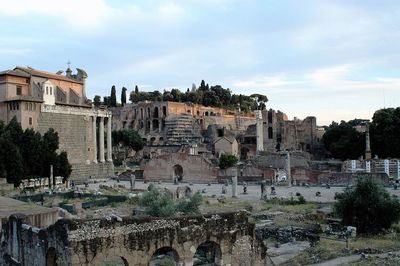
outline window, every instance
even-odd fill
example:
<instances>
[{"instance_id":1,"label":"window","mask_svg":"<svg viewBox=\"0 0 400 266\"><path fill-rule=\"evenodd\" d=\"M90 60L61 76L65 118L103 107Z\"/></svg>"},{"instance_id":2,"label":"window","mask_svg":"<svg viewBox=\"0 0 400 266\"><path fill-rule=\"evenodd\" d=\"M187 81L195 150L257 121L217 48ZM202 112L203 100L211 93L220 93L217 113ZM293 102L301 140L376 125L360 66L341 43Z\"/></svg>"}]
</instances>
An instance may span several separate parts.
<instances>
[{"instance_id":1,"label":"window","mask_svg":"<svg viewBox=\"0 0 400 266\"><path fill-rule=\"evenodd\" d=\"M25 103L25 110L28 110L28 103Z\"/></svg>"},{"instance_id":2,"label":"window","mask_svg":"<svg viewBox=\"0 0 400 266\"><path fill-rule=\"evenodd\" d=\"M32 111L32 103L29 103L29 111Z\"/></svg>"},{"instance_id":3,"label":"window","mask_svg":"<svg viewBox=\"0 0 400 266\"><path fill-rule=\"evenodd\" d=\"M48 87L46 85L46 95L48 95Z\"/></svg>"},{"instance_id":4,"label":"window","mask_svg":"<svg viewBox=\"0 0 400 266\"><path fill-rule=\"evenodd\" d=\"M21 95L22 93L22 86L17 86L16 89L16 95Z\"/></svg>"},{"instance_id":5,"label":"window","mask_svg":"<svg viewBox=\"0 0 400 266\"><path fill-rule=\"evenodd\" d=\"M26 78L26 83L29 83L29 78Z\"/></svg>"},{"instance_id":6,"label":"window","mask_svg":"<svg viewBox=\"0 0 400 266\"><path fill-rule=\"evenodd\" d=\"M50 95L52 95L52 87L48 87L50 88Z\"/></svg>"},{"instance_id":7,"label":"window","mask_svg":"<svg viewBox=\"0 0 400 266\"><path fill-rule=\"evenodd\" d=\"M29 125L32 125L32 117L29 117Z\"/></svg>"}]
</instances>

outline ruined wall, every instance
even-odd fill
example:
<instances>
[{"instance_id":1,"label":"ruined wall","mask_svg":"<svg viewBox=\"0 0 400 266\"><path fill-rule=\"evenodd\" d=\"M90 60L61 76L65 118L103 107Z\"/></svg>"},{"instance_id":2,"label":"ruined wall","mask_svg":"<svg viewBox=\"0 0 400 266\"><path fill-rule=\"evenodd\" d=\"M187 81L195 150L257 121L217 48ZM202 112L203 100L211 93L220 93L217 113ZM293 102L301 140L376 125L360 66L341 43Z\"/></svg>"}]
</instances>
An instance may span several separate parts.
<instances>
[{"instance_id":1,"label":"ruined wall","mask_svg":"<svg viewBox=\"0 0 400 266\"><path fill-rule=\"evenodd\" d=\"M49 265L71 265L71 254L68 248L68 243L67 226L65 222L60 222L60 221L46 229L40 229L24 223L24 215L12 215L8 221L3 224L3 230L2 230L5 242L3 244L0 248L0 265L38 266ZM49 264L47 259L58 264ZM57 256L51 260L52 254L52 253Z\"/></svg>"},{"instance_id":2,"label":"ruined wall","mask_svg":"<svg viewBox=\"0 0 400 266\"><path fill-rule=\"evenodd\" d=\"M170 247L177 253L179 262L188 265L192 265L192 258L198 246L207 241L212 241L221 249L221 265L236 265L233 259L246 253L247 265L267 265L265 249L262 242L257 240L254 233L254 225L249 223L244 213L231 214L221 214L158 220L154 219L144 219L140 220L130 219L125 219L121 222L100 220L96 220L85 222L78 222L73 226L77 228L69 232L70 246L73 252L72 265L98 265L106 258L112 256L118 256L125 259L129 265L143 266L148 264L153 254L159 249L165 247Z\"/></svg>"},{"instance_id":3,"label":"ruined wall","mask_svg":"<svg viewBox=\"0 0 400 266\"><path fill-rule=\"evenodd\" d=\"M0 249L0 265L40 266L44 265L89 266L101 265L105 258L117 256L123 258L128 265L144 266L148 264L153 254L161 248L169 248L175 251L180 265L192 265L193 256L201 244L208 242L213 243L220 253L219 265L237 265L237 261L243 261L244 266L272 265L266 254L266 247L255 233L255 225L249 222L246 213L226 213L175 218L168 219L146 218L137 219L131 218L125 218L119 221L115 220L60 220L54 225L42 230L24 224L20 216L12 216L4 226L4 241Z\"/></svg>"},{"instance_id":4,"label":"ruined wall","mask_svg":"<svg viewBox=\"0 0 400 266\"><path fill-rule=\"evenodd\" d=\"M173 182L173 177L175 174L174 166L180 165L183 170L183 182L216 182L217 172L217 168L211 162L200 155L192 155L182 152L167 155L163 155L153 159L142 162L140 167L144 172L142 177L146 180L151 180L156 181L161 180Z\"/></svg>"}]
</instances>

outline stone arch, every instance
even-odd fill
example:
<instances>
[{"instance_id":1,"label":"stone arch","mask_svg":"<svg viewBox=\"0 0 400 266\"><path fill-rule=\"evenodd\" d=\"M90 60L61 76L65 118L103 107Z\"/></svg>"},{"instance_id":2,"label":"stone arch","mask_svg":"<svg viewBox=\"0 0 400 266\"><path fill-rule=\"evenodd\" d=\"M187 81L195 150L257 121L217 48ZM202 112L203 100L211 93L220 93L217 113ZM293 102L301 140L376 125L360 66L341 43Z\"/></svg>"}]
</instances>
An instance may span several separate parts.
<instances>
[{"instance_id":1,"label":"stone arch","mask_svg":"<svg viewBox=\"0 0 400 266\"><path fill-rule=\"evenodd\" d=\"M147 121L146 126L146 130L150 130L151 124L151 122L149 121Z\"/></svg>"},{"instance_id":2,"label":"stone arch","mask_svg":"<svg viewBox=\"0 0 400 266\"><path fill-rule=\"evenodd\" d=\"M140 124L140 129L143 129L144 127L144 123L141 119Z\"/></svg>"},{"instance_id":3,"label":"stone arch","mask_svg":"<svg viewBox=\"0 0 400 266\"><path fill-rule=\"evenodd\" d=\"M273 139L273 128L272 127L268 127L268 139Z\"/></svg>"},{"instance_id":4,"label":"stone arch","mask_svg":"<svg viewBox=\"0 0 400 266\"><path fill-rule=\"evenodd\" d=\"M167 115L167 110L166 106L163 106L162 109L163 117L166 117Z\"/></svg>"},{"instance_id":5,"label":"stone arch","mask_svg":"<svg viewBox=\"0 0 400 266\"><path fill-rule=\"evenodd\" d=\"M154 252L150 260L148 265L150 266L165 265L170 265L175 264L173 265L178 265L179 261L179 255L177 251L171 247L167 246L158 249ZM163 265L161 261L165 262L163 263Z\"/></svg>"},{"instance_id":6,"label":"stone arch","mask_svg":"<svg viewBox=\"0 0 400 266\"><path fill-rule=\"evenodd\" d=\"M150 118L151 116L151 112L150 107L147 107L147 118Z\"/></svg>"},{"instance_id":7,"label":"stone arch","mask_svg":"<svg viewBox=\"0 0 400 266\"><path fill-rule=\"evenodd\" d=\"M209 112L207 110L204 114L205 116L209 116Z\"/></svg>"},{"instance_id":8,"label":"stone arch","mask_svg":"<svg viewBox=\"0 0 400 266\"><path fill-rule=\"evenodd\" d=\"M47 250L46 255L46 266L56 266L57 264L57 253L55 248L53 247L51 247Z\"/></svg>"},{"instance_id":9,"label":"stone arch","mask_svg":"<svg viewBox=\"0 0 400 266\"><path fill-rule=\"evenodd\" d=\"M268 123L272 124L271 123L273 122L273 118L272 111L269 111L268 114Z\"/></svg>"},{"instance_id":10,"label":"stone arch","mask_svg":"<svg viewBox=\"0 0 400 266\"><path fill-rule=\"evenodd\" d=\"M153 130L158 130L159 128L159 120L157 119L153 119L152 123L153 125Z\"/></svg>"},{"instance_id":11,"label":"stone arch","mask_svg":"<svg viewBox=\"0 0 400 266\"><path fill-rule=\"evenodd\" d=\"M156 142L156 137L151 137L150 140L150 145L154 145L155 140Z\"/></svg>"},{"instance_id":12,"label":"stone arch","mask_svg":"<svg viewBox=\"0 0 400 266\"><path fill-rule=\"evenodd\" d=\"M140 109L141 117L139 118L144 119L144 117L143 108Z\"/></svg>"},{"instance_id":13,"label":"stone arch","mask_svg":"<svg viewBox=\"0 0 400 266\"><path fill-rule=\"evenodd\" d=\"M174 172L174 176L179 180L177 181L182 181L183 179L183 167L181 165L177 164L176 165L175 164L173 168Z\"/></svg>"},{"instance_id":14,"label":"stone arch","mask_svg":"<svg viewBox=\"0 0 400 266\"><path fill-rule=\"evenodd\" d=\"M222 259L222 253L220 245L213 241L207 241L205 242L204 242L198 246L192 260L193 266L208 265L221 265Z\"/></svg>"},{"instance_id":15,"label":"stone arch","mask_svg":"<svg viewBox=\"0 0 400 266\"><path fill-rule=\"evenodd\" d=\"M153 118L158 118L159 116L159 109L156 105L154 108L153 114Z\"/></svg>"},{"instance_id":16,"label":"stone arch","mask_svg":"<svg viewBox=\"0 0 400 266\"><path fill-rule=\"evenodd\" d=\"M307 152L311 151L311 147L310 144L306 144L306 150Z\"/></svg>"},{"instance_id":17,"label":"stone arch","mask_svg":"<svg viewBox=\"0 0 400 266\"><path fill-rule=\"evenodd\" d=\"M242 147L241 149L240 156L241 160L246 160L248 156L249 151L250 152L249 148L245 147Z\"/></svg>"},{"instance_id":18,"label":"stone arch","mask_svg":"<svg viewBox=\"0 0 400 266\"><path fill-rule=\"evenodd\" d=\"M105 258L103 262L98 265L101 266L112 265L119 266L129 266L129 264L127 260L124 257L120 256L111 256L113 257L109 257Z\"/></svg>"}]
</instances>

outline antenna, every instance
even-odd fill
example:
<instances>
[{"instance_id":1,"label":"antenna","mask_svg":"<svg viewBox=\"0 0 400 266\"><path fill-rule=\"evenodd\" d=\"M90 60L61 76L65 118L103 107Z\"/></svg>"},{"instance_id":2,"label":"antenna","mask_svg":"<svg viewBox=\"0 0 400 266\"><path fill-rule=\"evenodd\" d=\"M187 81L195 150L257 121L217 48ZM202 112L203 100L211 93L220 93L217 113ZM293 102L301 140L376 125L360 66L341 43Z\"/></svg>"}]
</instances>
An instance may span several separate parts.
<instances>
[{"instance_id":1,"label":"antenna","mask_svg":"<svg viewBox=\"0 0 400 266\"><path fill-rule=\"evenodd\" d=\"M69 59L67 63L68 67L69 69L71 64L70 60Z\"/></svg>"}]
</instances>

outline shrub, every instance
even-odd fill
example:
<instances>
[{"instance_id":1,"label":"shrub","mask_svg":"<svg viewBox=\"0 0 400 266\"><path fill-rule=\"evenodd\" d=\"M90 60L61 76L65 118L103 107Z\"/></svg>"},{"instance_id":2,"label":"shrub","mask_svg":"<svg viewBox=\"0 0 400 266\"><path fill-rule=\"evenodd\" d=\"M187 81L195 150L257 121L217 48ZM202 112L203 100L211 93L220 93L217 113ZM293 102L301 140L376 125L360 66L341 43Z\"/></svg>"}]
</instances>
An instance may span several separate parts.
<instances>
[{"instance_id":1,"label":"shrub","mask_svg":"<svg viewBox=\"0 0 400 266\"><path fill-rule=\"evenodd\" d=\"M178 203L176 207L177 207L177 210L185 214L196 214L200 213L199 207L202 201L202 197L200 193L198 192L191 197Z\"/></svg>"},{"instance_id":2,"label":"shrub","mask_svg":"<svg viewBox=\"0 0 400 266\"><path fill-rule=\"evenodd\" d=\"M236 156L227 154L223 154L220 156L219 163L219 167L222 169L227 169L227 168L235 166L238 160Z\"/></svg>"},{"instance_id":3,"label":"shrub","mask_svg":"<svg viewBox=\"0 0 400 266\"><path fill-rule=\"evenodd\" d=\"M357 185L351 188L346 188L344 192L337 195L336 197L337 201L334 206L336 214L340 216L344 225L351 225L357 227L357 231L361 233L376 233L384 229L388 229L394 223L400 221L400 204L399 200L388 193L385 188L369 177L364 177L359 179Z\"/></svg>"},{"instance_id":4,"label":"shrub","mask_svg":"<svg viewBox=\"0 0 400 266\"><path fill-rule=\"evenodd\" d=\"M191 197L187 199L181 201L177 203L174 202L171 195L168 191L155 187L152 188L152 189L145 193L139 202L140 206L145 208L146 214L156 217L172 217L178 212L185 214L196 214L200 213L199 207L202 201L202 197L200 193L196 193Z\"/></svg>"}]
</instances>

